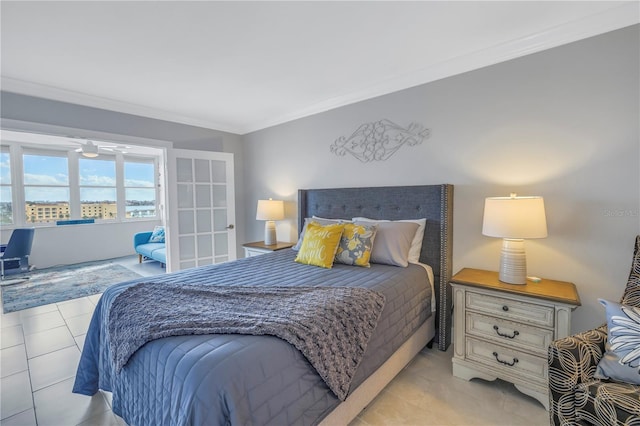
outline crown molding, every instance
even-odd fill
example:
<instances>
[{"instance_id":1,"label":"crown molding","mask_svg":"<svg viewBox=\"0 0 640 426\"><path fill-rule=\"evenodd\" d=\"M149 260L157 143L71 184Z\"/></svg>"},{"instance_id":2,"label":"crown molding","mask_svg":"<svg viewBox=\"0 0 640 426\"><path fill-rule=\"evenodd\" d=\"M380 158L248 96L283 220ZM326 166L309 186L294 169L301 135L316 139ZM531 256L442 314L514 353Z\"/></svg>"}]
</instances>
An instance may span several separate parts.
<instances>
[{"instance_id":1,"label":"crown molding","mask_svg":"<svg viewBox=\"0 0 640 426\"><path fill-rule=\"evenodd\" d=\"M127 102L82 93L8 77L2 76L1 81L2 91L14 93L68 103L101 109L144 117L217 130L236 134L240 134L242 129L218 122L186 116L173 112Z\"/></svg>"},{"instance_id":2,"label":"crown molding","mask_svg":"<svg viewBox=\"0 0 640 426\"><path fill-rule=\"evenodd\" d=\"M3 91L21 94L161 120L189 125L242 135L337 108L438 80L552 48L640 23L640 2L632 1L596 14L536 33L438 63L431 66L415 70L388 79L373 86L356 90L344 95L334 97L298 110L269 119L235 126L211 120L205 120L155 108L77 92L3 76L1 82Z\"/></svg>"}]
</instances>

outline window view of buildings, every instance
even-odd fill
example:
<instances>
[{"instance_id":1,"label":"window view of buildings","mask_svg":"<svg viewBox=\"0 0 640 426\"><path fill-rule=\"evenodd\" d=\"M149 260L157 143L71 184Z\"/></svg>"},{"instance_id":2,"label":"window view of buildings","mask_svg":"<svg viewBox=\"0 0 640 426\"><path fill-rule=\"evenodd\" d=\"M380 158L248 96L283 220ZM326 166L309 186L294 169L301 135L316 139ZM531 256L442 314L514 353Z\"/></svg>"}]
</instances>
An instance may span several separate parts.
<instances>
[{"instance_id":1,"label":"window view of buildings","mask_svg":"<svg viewBox=\"0 0 640 426\"><path fill-rule=\"evenodd\" d=\"M31 150L13 159L21 162L22 176L12 176L12 159L9 151L3 148L0 152L0 225L55 223L59 221L79 219L114 220L156 217L156 187L155 178L157 171L153 158L130 158L102 156L96 159L88 159L64 153L48 153ZM22 209L14 209L15 198L17 194L24 194L17 199L24 200L24 217L15 217L22 216ZM76 166L71 170L78 169L78 174L75 179L69 179L69 165L73 161ZM118 217L118 205L124 205L124 217ZM72 206L72 199L80 199L79 205ZM117 178L116 167L120 167L123 172Z\"/></svg>"},{"instance_id":2,"label":"window view of buildings","mask_svg":"<svg viewBox=\"0 0 640 426\"><path fill-rule=\"evenodd\" d=\"M26 223L37 223L54 222L71 218L68 202L32 202L25 205L26 219ZM85 202L81 203L81 219L113 219L117 218L117 203L105 201L106 202ZM156 213L155 206L153 201L135 201L135 205L127 205L126 210L126 218L134 218L155 217ZM6 209L9 222L1 222L4 223L10 223L11 215L11 207L10 203L3 203L0 206L2 217Z\"/></svg>"},{"instance_id":3,"label":"window view of buildings","mask_svg":"<svg viewBox=\"0 0 640 426\"><path fill-rule=\"evenodd\" d=\"M29 223L50 222L54 222L57 220L67 219L70 217L69 210L69 203L45 203L41 204L37 203L29 203L25 205L26 217L26 222Z\"/></svg>"}]
</instances>

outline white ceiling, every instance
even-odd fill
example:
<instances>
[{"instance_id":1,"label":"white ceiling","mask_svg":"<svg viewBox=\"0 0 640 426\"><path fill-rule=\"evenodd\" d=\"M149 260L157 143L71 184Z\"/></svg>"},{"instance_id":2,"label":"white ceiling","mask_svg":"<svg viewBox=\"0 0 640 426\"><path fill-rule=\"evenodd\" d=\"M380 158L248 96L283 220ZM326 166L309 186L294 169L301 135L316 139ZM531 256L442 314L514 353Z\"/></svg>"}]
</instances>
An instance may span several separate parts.
<instances>
[{"instance_id":1,"label":"white ceiling","mask_svg":"<svg viewBox=\"0 0 640 426\"><path fill-rule=\"evenodd\" d=\"M475 1L363 2L245 2L181 1L103 2L89 1L1 2L1 64L2 90L42 97L243 134L336 107L424 83L638 23L640 19L639 1L524 1L490 2Z\"/></svg>"}]
</instances>

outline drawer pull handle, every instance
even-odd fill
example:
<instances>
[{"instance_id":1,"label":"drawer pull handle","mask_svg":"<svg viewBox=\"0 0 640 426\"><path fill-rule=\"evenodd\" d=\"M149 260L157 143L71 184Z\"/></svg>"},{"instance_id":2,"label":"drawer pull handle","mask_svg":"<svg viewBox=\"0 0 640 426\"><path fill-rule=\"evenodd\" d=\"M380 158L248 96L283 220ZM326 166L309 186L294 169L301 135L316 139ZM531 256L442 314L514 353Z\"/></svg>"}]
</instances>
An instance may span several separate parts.
<instances>
[{"instance_id":1,"label":"drawer pull handle","mask_svg":"<svg viewBox=\"0 0 640 426\"><path fill-rule=\"evenodd\" d=\"M517 358L513 358L512 362L510 362L499 359L498 354L497 352L493 352L493 355L499 363L509 366L513 366L517 363L519 362Z\"/></svg>"},{"instance_id":2,"label":"drawer pull handle","mask_svg":"<svg viewBox=\"0 0 640 426\"><path fill-rule=\"evenodd\" d=\"M509 307L505 305L502 307L503 312L504 310L506 313L509 309Z\"/></svg>"},{"instance_id":3,"label":"drawer pull handle","mask_svg":"<svg viewBox=\"0 0 640 426\"><path fill-rule=\"evenodd\" d=\"M506 334L507 333L502 333L499 331L499 327L496 325L494 325L493 328L499 336L507 338L512 339L519 335L519 332L516 330L514 330L512 335Z\"/></svg>"}]
</instances>

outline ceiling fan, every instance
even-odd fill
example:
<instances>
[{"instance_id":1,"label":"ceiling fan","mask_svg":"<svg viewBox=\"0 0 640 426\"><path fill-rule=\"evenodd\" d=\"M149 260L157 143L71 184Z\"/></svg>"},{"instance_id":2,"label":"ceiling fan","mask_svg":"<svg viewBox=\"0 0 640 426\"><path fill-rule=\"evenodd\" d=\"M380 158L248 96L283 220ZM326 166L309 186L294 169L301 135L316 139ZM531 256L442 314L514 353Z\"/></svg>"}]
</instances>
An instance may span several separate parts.
<instances>
[{"instance_id":1,"label":"ceiling fan","mask_svg":"<svg viewBox=\"0 0 640 426\"><path fill-rule=\"evenodd\" d=\"M92 140L88 140L84 143L77 141L73 141L82 145L74 151L81 153L82 156L89 158L96 158L99 154L99 150L104 150L106 151L126 153L128 152L126 150L132 147L121 145L96 145Z\"/></svg>"},{"instance_id":2,"label":"ceiling fan","mask_svg":"<svg viewBox=\"0 0 640 426\"><path fill-rule=\"evenodd\" d=\"M89 158L94 158L98 156L99 155L98 150L98 146L93 143L92 141L88 140L87 142L80 147L75 150L76 152L80 152L82 156Z\"/></svg>"}]
</instances>

